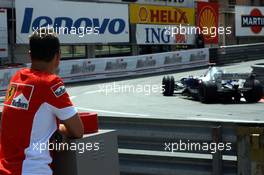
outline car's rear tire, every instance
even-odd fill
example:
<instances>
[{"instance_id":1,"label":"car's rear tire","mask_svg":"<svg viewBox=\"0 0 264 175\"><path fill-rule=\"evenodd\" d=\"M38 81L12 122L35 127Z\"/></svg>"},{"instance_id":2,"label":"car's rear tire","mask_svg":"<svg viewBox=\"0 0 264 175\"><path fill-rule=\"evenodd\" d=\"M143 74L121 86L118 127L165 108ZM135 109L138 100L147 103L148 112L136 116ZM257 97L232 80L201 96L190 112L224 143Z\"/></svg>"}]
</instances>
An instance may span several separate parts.
<instances>
[{"instance_id":1,"label":"car's rear tire","mask_svg":"<svg viewBox=\"0 0 264 175\"><path fill-rule=\"evenodd\" d=\"M234 102L233 101L233 97L231 93L230 93L224 92L226 93L222 93L219 95L219 99L220 99L222 103L227 104Z\"/></svg>"},{"instance_id":2,"label":"car's rear tire","mask_svg":"<svg viewBox=\"0 0 264 175\"><path fill-rule=\"evenodd\" d=\"M248 103L256 103L260 101L263 96L263 89L261 84L258 80L254 80L252 89L243 93L244 98L245 98Z\"/></svg>"},{"instance_id":3,"label":"car's rear tire","mask_svg":"<svg viewBox=\"0 0 264 175\"><path fill-rule=\"evenodd\" d=\"M199 99L202 103L211 103L215 101L216 101L217 97L217 85L215 83L211 82L202 82L200 85L198 90L200 91L198 93Z\"/></svg>"},{"instance_id":4,"label":"car's rear tire","mask_svg":"<svg viewBox=\"0 0 264 175\"><path fill-rule=\"evenodd\" d=\"M241 101L241 93L236 93L234 96L234 100L237 104L238 103Z\"/></svg>"},{"instance_id":5,"label":"car's rear tire","mask_svg":"<svg viewBox=\"0 0 264 175\"><path fill-rule=\"evenodd\" d=\"M175 87L175 81L173 76L167 76L163 78L162 83L164 89L163 91L163 95L166 96L173 96Z\"/></svg>"}]
</instances>

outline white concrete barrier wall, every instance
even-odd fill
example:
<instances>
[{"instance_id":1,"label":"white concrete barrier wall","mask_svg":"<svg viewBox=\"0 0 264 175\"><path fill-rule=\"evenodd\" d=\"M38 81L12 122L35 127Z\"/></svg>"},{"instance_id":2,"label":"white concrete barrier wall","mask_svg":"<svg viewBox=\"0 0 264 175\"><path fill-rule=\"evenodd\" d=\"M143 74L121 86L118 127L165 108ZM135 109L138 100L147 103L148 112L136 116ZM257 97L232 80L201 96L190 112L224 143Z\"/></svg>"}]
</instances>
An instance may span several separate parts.
<instances>
[{"instance_id":1,"label":"white concrete barrier wall","mask_svg":"<svg viewBox=\"0 0 264 175\"><path fill-rule=\"evenodd\" d=\"M62 61L59 68L58 73L63 79L65 83L85 81L89 80L93 80L122 77L140 75L162 72L176 70L180 70L184 69L204 66L208 64L209 60L209 49L205 48L206 49L197 49L182 51L170 52L155 54L144 55L123 57L103 58L90 59L72 60ZM4 93L9 83L10 79L15 72L22 68L10 68L6 69L0 69L0 91ZM30 67L30 64L26 65Z\"/></svg>"}]
</instances>

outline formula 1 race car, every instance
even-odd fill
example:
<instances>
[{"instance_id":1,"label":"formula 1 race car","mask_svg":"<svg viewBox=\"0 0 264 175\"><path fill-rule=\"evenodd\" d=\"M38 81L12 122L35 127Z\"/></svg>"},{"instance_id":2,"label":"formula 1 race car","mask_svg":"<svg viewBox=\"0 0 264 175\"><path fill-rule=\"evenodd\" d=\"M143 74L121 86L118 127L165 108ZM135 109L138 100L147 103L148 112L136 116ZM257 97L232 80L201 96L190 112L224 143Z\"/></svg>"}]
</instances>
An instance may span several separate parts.
<instances>
[{"instance_id":1,"label":"formula 1 race car","mask_svg":"<svg viewBox=\"0 0 264 175\"><path fill-rule=\"evenodd\" d=\"M252 73L226 73L221 69L217 67L212 66L207 70L205 74L199 77L195 77L191 76L187 78L183 78L179 81L175 81L173 77L165 76L162 81L163 89L163 96L172 96L175 94L180 94L184 96L191 97L200 101L204 103L208 103L215 102L221 100L225 102L239 102L243 96L247 103L256 103L262 99L263 95L263 90L262 86L259 81L255 79L255 75Z\"/></svg>"}]
</instances>

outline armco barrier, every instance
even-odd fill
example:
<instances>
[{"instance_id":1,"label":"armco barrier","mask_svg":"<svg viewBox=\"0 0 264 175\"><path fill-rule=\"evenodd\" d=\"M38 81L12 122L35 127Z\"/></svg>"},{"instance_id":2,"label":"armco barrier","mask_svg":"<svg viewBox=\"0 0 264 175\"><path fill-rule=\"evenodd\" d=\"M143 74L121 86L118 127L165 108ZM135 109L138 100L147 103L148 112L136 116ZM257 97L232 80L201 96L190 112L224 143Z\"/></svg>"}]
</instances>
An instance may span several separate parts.
<instances>
[{"instance_id":1,"label":"armco barrier","mask_svg":"<svg viewBox=\"0 0 264 175\"><path fill-rule=\"evenodd\" d=\"M234 45L228 46L222 46L219 48L211 48L209 52L210 52L210 61L219 65L224 64L234 63L236 62L247 61L251 60L264 59L264 43L258 43L256 44Z\"/></svg>"},{"instance_id":2,"label":"armco barrier","mask_svg":"<svg viewBox=\"0 0 264 175\"><path fill-rule=\"evenodd\" d=\"M59 68L58 73L63 79L65 83L102 79L123 77L140 75L176 70L181 70L189 68L199 67L207 65L209 61L209 49L192 49L194 50L170 52L156 54L133 56L124 57L104 58L90 59L72 60L62 61ZM5 69L0 69L0 91L4 92L7 88L11 77L19 68L7 68ZM27 65L29 68L30 64Z\"/></svg>"},{"instance_id":3,"label":"armco barrier","mask_svg":"<svg viewBox=\"0 0 264 175\"><path fill-rule=\"evenodd\" d=\"M166 71L179 70L190 68L199 67L207 65L209 61L209 49L193 49L193 50L170 52L163 53L144 55L123 57L109 58L88 59L80 60L62 61L60 66L59 75L63 78L65 82L75 82L88 80L101 79L122 77L140 75L162 72Z\"/></svg>"},{"instance_id":4,"label":"armco barrier","mask_svg":"<svg viewBox=\"0 0 264 175\"><path fill-rule=\"evenodd\" d=\"M150 118L139 118L100 116L99 118L100 128L106 131L115 129L118 137L119 157L119 166L116 163L117 154L114 154L115 162L100 164L106 160L113 160L113 154L116 147L116 141L115 136L106 140L102 138L96 138L104 148L95 154L88 152L80 155L75 152L58 152L56 159L56 171L58 175L75 174L76 170L81 170L77 173L81 175L87 174L88 170L92 174L106 174L105 169L110 174L116 175L119 172L113 172L120 166L121 175L174 175L176 174L183 175L263 175L264 173L264 122L251 122L247 121L239 123L235 122L207 121L166 119ZM209 151L187 150L187 149L180 151L175 149L173 152L171 146L169 151L164 143L179 143L180 140L185 143L225 143L223 144L231 143L231 151L216 151L213 155ZM84 141L87 142L93 142L94 138ZM82 140L75 140L74 143L78 143ZM93 136L97 136L97 134L93 134L89 136ZM212 151L216 147L210 147Z\"/></svg>"},{"instance_id":5,"label":"armco barrier","mask_svg":"<svg viewBox=\"0 0 264 175\"><path fill-rule=\"evenodd\" d=\"M252 148L250 143L244 143L245 137L251 137L255 128L260 128L264 129L264 124L258 123L243 123L199 121L158 119L144 118L108 117L99 117L100 128L117 130L119 149L121 175L139 175L143 174L152 175L166 175L170 174L189 175L237 175L238 170L243 175L252 175L245 173L244 167L251 167L253 171L254 169L253 165L247 165L242 161L247 159L247 163L251 163L251 156L243 157L243 152L241 152L246 146L248 151ZM232 150L229 151L217 152L214 155L207 151L200 151L196 150L188 151L175 151L173 154L172 151L165 151L165 142L170 143L180 142L181 141L187 143L232 143ZM253 128L251 134L245 135L241 137L241 132L238 131L242 128ZM263 143L260 141L256 143L259 143L263 149ZM262 134L261 134L259 138L263 138Z\"/></svg>"}]
</instances>

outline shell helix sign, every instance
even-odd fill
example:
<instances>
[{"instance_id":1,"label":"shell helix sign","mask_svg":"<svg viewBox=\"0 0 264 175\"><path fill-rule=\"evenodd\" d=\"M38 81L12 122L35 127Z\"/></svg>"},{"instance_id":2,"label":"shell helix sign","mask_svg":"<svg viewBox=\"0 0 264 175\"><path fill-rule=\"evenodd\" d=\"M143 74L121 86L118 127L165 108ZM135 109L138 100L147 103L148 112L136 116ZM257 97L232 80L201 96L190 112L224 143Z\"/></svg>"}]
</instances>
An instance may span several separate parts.
<instances>
[{"instance_id":1,"label":"shell helix sign","mask_svg":"<svg viewBox=\"0 0 264 175\"><path fill-rule=\"evenodd\" d=\"M189 8L164 6L146 5L135 4L131 4L130 7L130 22L133 24L171 24L175 25L179 24L186 25L194 26L195 24L195 9L193 8Z\"/></svg>"},{"instance_id":2,"label":"shell helix sign","mask_svg":"<svg viewBox=\"0 0 264 175\"><path fill-rule=\"evenodd\" d=\"M216 3L198 2L197 9L198 14L197 25L200 29L204 31L205 30L209 32L203 32L203 36L204 38L205 44L217 44L218 42L219 37L217 32L216 31L218 30L219 16L219 5Z\"/></svg>"},{"instance_id":3,"label":"shell helix sign","mask_svg":"<svg viewBox=\"0 0 264 175\"><path fill-rule=\"evenodd\" d=\"M264 7L248 6L237 6L235 7L236 23L236 36L264 36Z\"/></svg>"}]
</instances>

